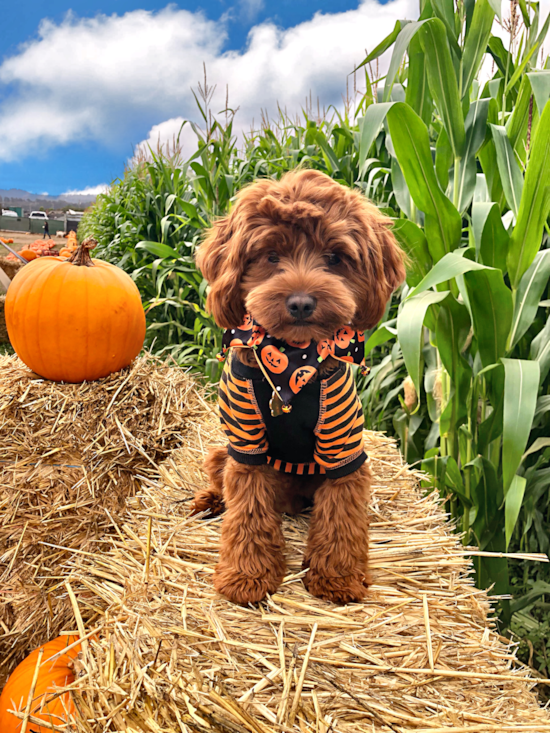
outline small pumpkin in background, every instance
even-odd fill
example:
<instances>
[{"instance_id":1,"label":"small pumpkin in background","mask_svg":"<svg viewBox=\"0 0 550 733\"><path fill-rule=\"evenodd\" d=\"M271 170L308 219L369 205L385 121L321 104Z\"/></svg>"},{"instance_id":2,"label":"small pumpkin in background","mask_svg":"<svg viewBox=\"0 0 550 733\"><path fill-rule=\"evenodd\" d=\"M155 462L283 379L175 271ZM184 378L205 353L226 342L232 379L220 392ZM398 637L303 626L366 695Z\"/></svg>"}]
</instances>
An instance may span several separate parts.
<instances>
[{"instance_id":1,"label":"small pumpkin in background","mask_svg":"<svg viewBox=\"0 0 550 733\"><path fill-rule=\"evenodd\" d=\"M91 237L83 242L68 261L58 257L39 257L20 269L8 289L5 302L5 316L8 333L13 348L24 363L37 374L49 380L76 383L100 379L127 366L138 354L143 346L146 324L139 291L131 278L121 268L91 257L89 253L97 244Z\"/></svg>"},{"instance_id":2,"label":"small pumpkin in background","mask_svg":"<svg viewBox=\"0 0 550 733\"><path fill-rule=\"evenodd\" d=\"M24 249L19 252L19 253L22 257L28 261L34 260L39 256L36 252L29 249Z\"/></svg>"},{"instance_id":3,"label":"small pumpkin in background","mask_svg":"<svg viewBox=\"0 0 550 733\"><path fill-rule=\"evenodd\" d=\"M73 252L69 249L64 247L59 252L59 256L63 258L69 258L72 256Z\"/></svg>"},{"instance_id":4,"label":"small pumpkin in background","mask_svg":"<svg viewBox=\"0 0 550 733\"><path fill-rule=\"evenodd\" d=\"M71 644L79 639L75 636L60 636L35 650L21 662L11 674L0 696L0 733L21 733L22 719L8 711L13 710L25 712L40 652L43 648L43 654L34 690L30 713L34 717L49 725L42 726L34 723L27 723L27 731L34 731L38 733L51 733L52 725L60 726L62 722L69 722L69 717L76 711L69 692L57 695L56 688L68 686L75 678L73 666L74 660L80 651L80 644L68 649Z\"/></svg>"}]
</instances>

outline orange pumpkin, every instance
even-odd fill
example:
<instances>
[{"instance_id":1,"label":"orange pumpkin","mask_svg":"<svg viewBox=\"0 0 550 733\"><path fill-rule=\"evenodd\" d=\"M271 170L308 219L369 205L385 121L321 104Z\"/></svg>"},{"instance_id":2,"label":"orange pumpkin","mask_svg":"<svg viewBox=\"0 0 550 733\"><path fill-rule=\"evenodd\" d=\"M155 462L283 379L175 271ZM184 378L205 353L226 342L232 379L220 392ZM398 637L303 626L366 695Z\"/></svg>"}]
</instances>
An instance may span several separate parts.
<instances>
[{"instance_id":1,"label":"orange pumpkin","mask_svg":"<svg viewBox=\"0 0 550 733\"><path fill-rule=\"evenodd\" d=\"M52 732L51 724L59 726L64 722L69 722L69 715L73 714L75 709L69 692L56 696L55 688L67 686L74 681L73 661L80 651L80 644L52 659L56 655L77 640L77 636L61 636L42 646L44 650L34 692L30 715L51 726L42 726L28 722L27 729L40 733ZM40 650L36 649L18 665L9 678L0 697L0 732L5 733L21 733L22 719L7 711L14 710L25 712Z\"/></svg>"},{"instance_id":2,"label":"orange pumpkin","mask_svg":"<svg viewBox=\"0 0 550 733\"><path fill-rule=\"evenodd\" d=\"M262 361L269 371L279 374L283 372L288 366L288 357L273 345L268 345L262 350L261 355Z\"/></svg>"},{"instance_id":3,"label":"orange pumpkin","mask_svg":"<svg viewBox=\"0 0 550 733\"><path fill-rule=\"evenodd\" d=\"M24 249L19 252L19 253L22 257L28 261L35 260L38 256L36 252L32 250L28 249Z\"/></svg>"},{"instance_id":4,"label":"orange pumpkin","mask_svg":"<svg viewBox=\"0 0 550 733\"><path fill-rule=\"evenodd\" d=\"M317 348L318 353L322 360L326 359L329 356L334 355L334 342L327 340L323 340L318 343Z\"/></svg>"},{"instance_id":5,"label":"orange pumpkin","mask_svg":"<svg viewBox=\"0 0 550 733\"><path fill-rule=\"evenodd\" d=\"M297 394L313 376L316 372L315 368L311 366L303 366L298 368L297 368L291 376L289 381L289 385L293 393Z\"/></svg>"},{"instance_id":6,"label":"orange pumpkin","mask_svg":"<svg viewBox=\"0 0 550 733\"><path fill-rule=\"evenodd\" d=\"M257 346L261 344L265 336L265 332L263 328L257 325L252 325L252 332L250 337L247 341L247 345L252 347Z\"/></svg>"},{"instance_id":7,"label":"orange pumpkin","mask_svg":"<svg viewBox=\"0 0 550 733\"><path fill-rule=\"evenodd\" d=\"M344 327L340 328L335 332L335 337L334 339L337 346L343 349L348 347L356 332L349 326Z\"/></svg>"},{"instance_id":8,"label":"orange pumpkin","mask_svg":"<svg viewBox=\"0 0 550 733\"><path fill-rule=\"evenodd\" d=\"M310 345L311 341L312 340L306 340L308 341L298 342L289 341L287 342L290 346L301 349L305 349Z\"/></svg>"},{"instance_id":9,"label":"orange pumpkin","mask_svg":"<svg viewBox=\"0 0 550 733\"><path fill-rule=\"evenodd\" d=\"M9 337L15 351L28 367L45 379L75 383L97 380L119 370L128 365L141 350L145 334L145 317L138 289L130 277L118 267L90 257L89 252L96 244L95 240L87 239L68 261L57 257L40 257L21 269L12 280L5 301L5 317Z\"/></svg>"},{"instance_id":10,"label":"orange pumpkin","mask_svg":"<svg viewBox=\"0 0 550 733\"><path fill-rule=\"evenodd\" d=\"M72 251L67 248L62 248L59 252L59 256L62 257L66 257L68 258L72 256Z\"/></svg>"},{"instance_id":11,"label":"orange pumpkin","mask_svg":"<svg viewBox=\"0 0 550 733\"><path fill-rule=\"evenodd\" d=\"M243 322L239 327L239 329L244 330L249 330L251 329L253 324L251 316L247 313L244 318Z\"/></svg>"}]
</instances>

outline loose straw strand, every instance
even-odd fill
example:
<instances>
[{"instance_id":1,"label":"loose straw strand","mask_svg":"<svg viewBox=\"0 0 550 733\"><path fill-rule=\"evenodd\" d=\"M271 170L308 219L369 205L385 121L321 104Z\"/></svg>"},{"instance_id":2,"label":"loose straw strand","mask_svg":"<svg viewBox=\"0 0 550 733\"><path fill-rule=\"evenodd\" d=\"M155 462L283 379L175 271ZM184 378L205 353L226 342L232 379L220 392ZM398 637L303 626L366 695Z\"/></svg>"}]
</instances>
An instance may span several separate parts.
<instances>
[{"instance_id":1,"label":"loose straw strand","mask_svg":"<svg viewBox=\"0 0 550 733\"><path fill-rule=\"evenodd\" d=\"M21 729L21 733L26 733L28 723L31 712L32 704L34 698L34 694L38 679L40 669L44 652L44 648L42 646L39 650L31 684L27 701L27 703Z\"/></svg>"}]
</instances>

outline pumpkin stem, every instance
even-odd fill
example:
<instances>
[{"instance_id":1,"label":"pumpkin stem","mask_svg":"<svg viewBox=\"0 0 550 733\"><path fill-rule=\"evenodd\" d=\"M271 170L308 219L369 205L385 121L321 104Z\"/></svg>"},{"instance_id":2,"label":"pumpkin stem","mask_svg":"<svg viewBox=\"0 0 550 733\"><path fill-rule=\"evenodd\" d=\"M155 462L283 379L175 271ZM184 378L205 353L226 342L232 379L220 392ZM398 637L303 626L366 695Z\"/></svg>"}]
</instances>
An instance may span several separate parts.
<instances>
[{"instance_id":1,"label":"pumpkin stem","mask_svg":"<svg viewBox=\"0 0 550 733\"><path fill-rule=\"evenodd\" d=\"M81 266L91 267L95 266L90 255L90 251L97 246L97 242L94 238L90 237L83 241L68 261L74 265Z\"/></svg>"}]
</instances>

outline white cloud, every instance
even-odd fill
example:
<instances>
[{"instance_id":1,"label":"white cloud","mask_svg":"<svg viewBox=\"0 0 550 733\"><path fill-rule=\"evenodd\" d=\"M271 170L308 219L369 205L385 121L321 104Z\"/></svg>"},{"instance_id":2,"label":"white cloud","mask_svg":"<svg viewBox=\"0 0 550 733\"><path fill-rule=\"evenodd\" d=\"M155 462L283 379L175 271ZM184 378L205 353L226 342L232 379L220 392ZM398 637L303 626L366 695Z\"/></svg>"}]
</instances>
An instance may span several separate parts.
<instances>
[{"instance_id":1,"label":"white cloud","mask_svg":"<svg viewBox=\"0 0 550 733\"><path fill-rule=\"evenodd\" d=\"M212 22L203 15L169 6L156 13L140 10L118 15L81 19L70 13L59 25L43 20L37 40L30 41L0 66L0 82L13 85L15 91L0 109L0 160L16 159L37 150L85 139L109 144L128 140L136 120L158 119L147 137L155 146L158 136L171 139L183 120L199 118L191 90L203 76L203 61L207 66L209 83L218 85L212 108L215 113L225 106L225 88L228 83L230 107L241 107L235 122L248 130L253 117L258 122L262 108L276 114L277 101L293 113L299 111L310 91L324 105L341 103L348 73L363 59L365 48L373 49L392 28L397 18L416 18L418 0L394 0L382 6L374 0L363 0L355 10L329 14L317 13L311 20L285 30L266 22L252 28L245 50L223 52L227 19ZM242 0L241 8L255 9L260 0ZM183 132L184 141L189 138L188 125Z\"/></svg>"},{"instance_id":2,"label":"white cloud","mask_svg":"<svg viewBox=\"0 0 550 733\"><path fill-rule=\"evenodd\" d=\"M105 193L110 187L106 184L100 184L96 186L90 186L80 190L70 190L63 193L59 195L59 198L63 198L65 196L95 196L99 194Z\"/></svg>"}]
</instances>

